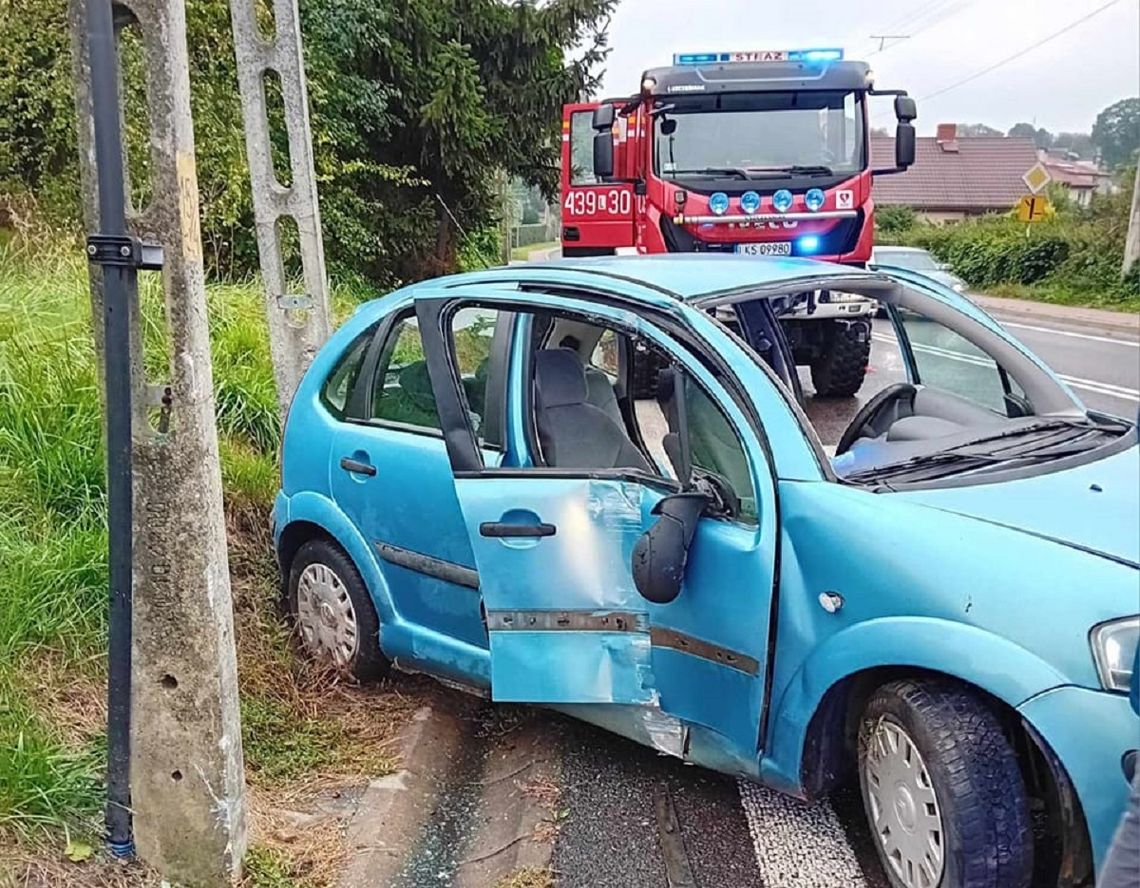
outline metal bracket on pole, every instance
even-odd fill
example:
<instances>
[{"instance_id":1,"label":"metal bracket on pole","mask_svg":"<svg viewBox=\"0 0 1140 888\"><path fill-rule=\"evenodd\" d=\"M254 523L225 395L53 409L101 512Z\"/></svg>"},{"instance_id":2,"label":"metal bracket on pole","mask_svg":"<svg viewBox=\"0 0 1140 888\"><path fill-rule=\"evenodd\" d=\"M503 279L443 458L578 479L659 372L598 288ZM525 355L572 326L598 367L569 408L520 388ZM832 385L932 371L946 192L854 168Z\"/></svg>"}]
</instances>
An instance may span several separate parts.
<instances>
[{"instance_id":1,"label":"metal bracket on pole","mask_svg":"<svg viewBox=\"0 0 1140 888\"><path fill-rule=\"evenodd\" d=\"M137 238L127 235L96 235L88 235L86 242L86 251L89 262L103 266L126 266L141 270L161 270L163 263L162 246L155 244L145 243Z\"/></svg>"},{"instance_id":2,"label":"metal bracket on pole","mask_svg":"<svg viewBox=\"0 0 1140 888\"><path fill-rule=\"evenodd\" d=\"M330 331L328 293L312 147L297 0L273 0L274 35L266 39L258 26L256 0L230 0L231 14L253 200L261 272L265 288L271 352L280 409L283 418L302 375ZM274 172L265 80L268 71L279 75L288 138L291 185L281 185ZM305 296L289 295L278 221L290 216L297 224Z\"/></svg>"}]
</instances>

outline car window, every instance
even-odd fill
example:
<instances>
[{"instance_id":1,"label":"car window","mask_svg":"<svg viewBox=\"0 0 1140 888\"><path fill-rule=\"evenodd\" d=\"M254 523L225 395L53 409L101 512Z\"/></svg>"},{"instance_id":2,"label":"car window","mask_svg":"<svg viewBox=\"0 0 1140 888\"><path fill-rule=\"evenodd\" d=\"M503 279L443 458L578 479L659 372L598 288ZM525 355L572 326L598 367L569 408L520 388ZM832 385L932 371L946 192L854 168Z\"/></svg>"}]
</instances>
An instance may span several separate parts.
<instances>
[{"instance_id":1,"label":"car window","mask_svg":"<svg viewBox=\"0 0 1140 888\"><path fill-rule=\"evenodd\" d=\"M422 340L415 316L410 312L400 317L389 331L381 353L373 383L371 414L373 420L397 423L422 429L439 430L440 426L434 395L425 359Z\"/></svg>"},{"instance_id":2,"label":"car window","mask_svg":"<svg viewBox=\"0 0 1140 888\"><path fill-rule=\"evenodd\" d=\"M916 312L898 308L897 313L913 353L919 383L954 394L990 409L1004 416L1008 414L1007 391L1020 398L1025 398L1024 393L1014 380L1001 372L995 360L978 347L951 329Z\"/></svg>"},{"instance_id":3,"label":"car window","mask_svg":"<svg viewBox=\"0 0 1140 888\"><path fill-rule=\"evenodd\" d=\"M320 395L321 401L330 412L339 419L344 419L349 399L361 367L367 349L376 329L371 328L356 337L346 350L326 380Z\"/></svg>"},{"instance_id":4,"label":"car window","mask_svg":"<svg viewBox=\"0 0 1140 888\"><path fill-rule=\"evenodd\" d=\"M690 444L690 456L694 470L717 474L728 482L740 501L739 521L755 524L757 520L756 500L749 465L742 441L721 409L700 385L690 379L685 386L687 416Z\"/></svg>"},{"instance_id":5,"label":"car window","mask_svg":"<svg viewBox=\"0 0 1140 888\"><path fill-rule=\"evenodd\" d=\"M502 313L497 310L483 307L464 307L455 313L451 322L451 338L455 366L458 370L472 428L480 445L484 445L489 419L488 403L494 403L494 395L488 391L488 373L495 330Z\"/></svg>"},{"instance_id":6,"label":"car window","mask_svg":"<svg viewBox=\"0 0 1140 888\"><path fill-rule=\"evenodd\" d=\"M601 335L590 359L590 364L593 368L603 372L615 382L619 376L619 360L618 338L614 331L607 329Z\"/></svg>"}]
</instances>

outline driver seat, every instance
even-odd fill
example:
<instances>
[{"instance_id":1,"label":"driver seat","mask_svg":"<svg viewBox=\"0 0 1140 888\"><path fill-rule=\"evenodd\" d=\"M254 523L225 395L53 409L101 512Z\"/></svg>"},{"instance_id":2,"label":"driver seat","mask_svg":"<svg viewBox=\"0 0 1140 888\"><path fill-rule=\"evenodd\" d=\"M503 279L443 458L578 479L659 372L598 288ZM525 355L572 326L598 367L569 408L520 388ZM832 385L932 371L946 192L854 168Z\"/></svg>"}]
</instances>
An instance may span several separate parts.
<instances>
[{"instance_id":1,"label":"driver seat","mask_svg":"<svg viewBox=\"0 0 1140 888\"><path fill-rule=\"evenodd\" d=\"M652 472L647 460L629 438L623 427L604 410L590 402L586 373L578 354L570 348L540 349L535 354L536 423L539 439L546 462L550 467L589 469L629 468Z\"/></svg>"}]
</instances>

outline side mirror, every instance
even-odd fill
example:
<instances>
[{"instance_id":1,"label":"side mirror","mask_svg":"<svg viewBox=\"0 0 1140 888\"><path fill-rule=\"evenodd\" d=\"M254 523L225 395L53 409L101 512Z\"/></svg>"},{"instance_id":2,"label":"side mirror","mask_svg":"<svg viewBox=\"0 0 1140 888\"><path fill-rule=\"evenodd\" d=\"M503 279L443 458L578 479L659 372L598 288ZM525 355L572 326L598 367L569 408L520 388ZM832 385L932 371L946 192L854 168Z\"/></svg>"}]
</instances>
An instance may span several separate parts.
<instances>
[{"instance_id":1,"label":"side mirror","mask_svg":"<svg viewBox=\"0 0 1140 888\"><path fill-rule=\"evenodd\" d=\"M672 118L666 118L661 121L659 129L661 134L667 136L672 135L675 133L677 126L677 120Z\"/></svg>"},{"instance_id":2,"label":"side mirror","mask_svg":"<svg viewBox=\"0 0 1140 888\"><path fill-rule=\"evenodd\" d=\"M909 96L897 96L894 101L894 108L896 119L901 123L909 123L917 118L917 109L915 99Z\"/></svg>"},{"instance_id":3,"label":"side mirror","mask_svg":"<svg viewBox=\"0 0 1140 888\"><path fill-rule=\"evenodd\" d=\"M595 109L592 116L592 128L596 131L601 130L610 131L615 120L615 109L613 104L602 104Z\"/></svg>"},{"instance_id":4,"label":"side mirror","mask_svg":"<svg viewBox=\"0 0 1140 888\"><path fill-rule=\"evenodd\" d=\"M593 171L596 177L603 180L612 177L614 173L614 153L611 133L608 129L595 134L593 142Z\"/></svg>"},{"instance_id":5,"label":"side mirror","mask_svg":"<svg viewBox=\"0 0 1140 888\"><path fill-rule=\"evenodd\" d=\"M896 128L895 147L895 161L896 167L903 169L907 168L915 162L916 134L913 124L900 122Z\"/></svg>"},{"instance_id":6,"label":"side mirror","mask_svg":"<svg viewBox=\"0 0 1140 888\"><path fill-rule=\"evenodd\" d=\"M660 517L636 542L632 555L632 575L638 592L648 601L659 604L670 603L679 595L684 578L688 552L701 515L708 503L707 495L697 492L682 492L664 498L657 503L652 512Z\"/></svg>"}]
</instances>

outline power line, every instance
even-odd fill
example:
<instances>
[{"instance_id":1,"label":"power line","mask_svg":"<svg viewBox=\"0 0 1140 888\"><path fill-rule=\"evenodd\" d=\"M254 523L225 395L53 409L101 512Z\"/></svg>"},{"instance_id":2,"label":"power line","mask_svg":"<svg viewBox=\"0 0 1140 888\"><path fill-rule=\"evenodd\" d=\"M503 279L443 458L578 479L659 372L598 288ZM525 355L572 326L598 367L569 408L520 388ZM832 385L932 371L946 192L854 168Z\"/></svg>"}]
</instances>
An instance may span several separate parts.
<instances>
[{"instance_id":1,"label":"power line","mask_svg":"<svg viewBox=\"0 0 1140 888\"><path fill-rule=\"evenodd\" d=\"M902 35L895 34L875 35L870 35L872 39L876 39L880 41L878 48L868 52L867 56L875 55L893 47L902 40L912 38L955 15L971 4L974 0L952 0L948 5L943 5L939 8L929 8L929 16L922 14L912 20L911 25L918 25L910 34ZM886 40L895 41L887 45Z\"/></svg>"},{"instance_id":2,"label":"power line","mask_svg":"<svg viewBox=\"0 0 1140 888\"><path fill-rule=\"evenodd\" d=\"M921 97L918 101L925 101L944 94L983 76L1009 63L1018 59L1089 20L1119 2L1119 0L1110 0L1098 8L1025 48L996 62L991 65L947 86Z\"/></svg>"}]
</instances>

